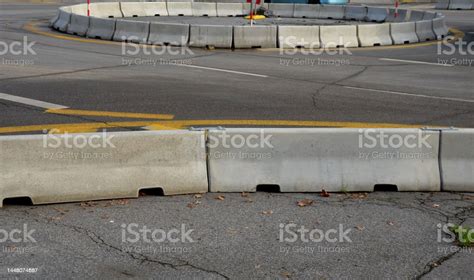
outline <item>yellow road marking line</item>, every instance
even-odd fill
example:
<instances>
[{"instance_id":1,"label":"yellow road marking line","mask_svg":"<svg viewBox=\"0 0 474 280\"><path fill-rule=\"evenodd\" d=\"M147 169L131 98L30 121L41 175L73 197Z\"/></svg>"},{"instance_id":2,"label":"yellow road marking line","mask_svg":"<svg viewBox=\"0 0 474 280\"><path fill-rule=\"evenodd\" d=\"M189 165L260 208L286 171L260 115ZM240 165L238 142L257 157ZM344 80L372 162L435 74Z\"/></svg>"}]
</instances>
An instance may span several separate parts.
<instances>
[{"instance_id":1,"label":"yellow road marking line","mask_svg":"<svg viewBox=\"0 0 474 280\"><path fill-rule=\"evenodd\" d=\"M65 115L70 115L93 116L107 117L122 118L127 118L150 119L159 119L170 120L174 118L174 115L168 114L157 114L137 113L121 112L99 111L82 110L66 109L51 109L44 111L47 113Z\"/></svg>"},{"instance_id":2,"label":"yellow road marking line","mask_svg":"<svg viewBox=\"0 0 474 280\"><path fill-rule=\"evenodd\" d=\"M181 129L194 126L257 126L271 126L294 127L335 127L358 128L418 128L426 126L424 125L401 124L387 123L344 122L316 121L269 120L173 120L171 121L146 121L124 122L96 123L81 123L59 124L30 125L26 126L22 126L0 127L0 133L11 133L30 132L56 129L61 131L76 132L88 132L95 131L99 129L110 128L115 128L146 127L153 130L164 130Z\"/></svg>"}]
</instances>

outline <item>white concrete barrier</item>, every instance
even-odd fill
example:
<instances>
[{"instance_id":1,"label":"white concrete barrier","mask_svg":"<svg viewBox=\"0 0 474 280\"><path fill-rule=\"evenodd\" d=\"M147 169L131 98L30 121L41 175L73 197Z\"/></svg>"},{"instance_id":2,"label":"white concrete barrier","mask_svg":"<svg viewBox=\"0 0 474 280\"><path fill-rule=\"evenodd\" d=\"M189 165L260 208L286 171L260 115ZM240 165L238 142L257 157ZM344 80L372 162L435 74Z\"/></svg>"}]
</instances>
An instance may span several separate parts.
<instances>
[{"instance_id":1,"label":"white concrete barrier","mask_svg":"<svg viewBox=\"0 0 474 280\"><path fill-rule=\"evenodd\" d=\"M368 7L368 9L367 20L373 22L385 22L388 16L388 9L386 8Z\"/></svg>"},{"instance_id":2,"label":"white concrete barrier","mask_svg":"<svg viewBox=\"0 0 474 280\"><path fill-rule=\"evenodd\" d=\"M166 6L166 2L145 2L147 3L142 3L143 6L145 11L146 16L150 17L153 16L168 16L168 11Z\"/></svg>"},{"instance_id":3,"label":"white concrete barrier","mask_svg":"<svg viewBox=\"0 0 474 280\"><path fill-rule=\"evenodd\" d=\"M189 45L196 47L209 47L211 46L217 48L232 48L233 36L233 26L215 25L190 25L190 40Z\"/></svg>"},{"instance_id":4,"label":"white concrete barrier","mask_svg":"<svg viewBox=\"0 0 474 280\"><path fill-rule=\"evenodd\" d=\"M416 28L416 33L420 41L421 42L434 40L436 39L436 35L434 33L432 24L432 20L421 20L423 21L419 21L415 22Z\"/></svg>"},{"instance_id":5,"label":"white concrete barrier","mask_svg":"<svg viewBox=\"0 0 474 280\"><path fill-rule=\"evenodd\" d=\"M276 48L277 44L276 42L277 36L277 26L234 26L234 48Z\"/></svg>"},{"instance_id":6,"label":"white concrete barrier","mask_svg":"<svg viewBox=\"0 0 474 280\"><path fill-rule=\"evenodd\" d=\"M143 4L145 3L137 2L121 2L121 10L123 14L124 17L140 17L147 16L146 9L144 5Z\"/></svg>"},{"instance_id":7,"label":"white concrete barrier","mask_svg":"<svg viewBox=\"0 0 474 280\"><path fill-rule=\"evenodd\" d=\"M217 3L216 10L217 8L217 15L218 17L222 17L239 16L244 15L243 7L243 3Z\"/></svg>"},{"instance_id":8,"label":"white concrete barrier","mask_svg":"<svg viewBox=\"0 0 474 280\"><path fill-rule=\"evenodd\" d=\"M449 3L449 9L452 10L469 10L473 8L473 2L470 0L450 0Z\"/></svg>"},{"instance_id":9,"label":"white concrete barrier","mask_svg":"<svg viewBox=\"0 0 474 280\"><path fill-rule=\"evenodd\" d=\"M337 5L321 5L320 10L320 18L331 19L344 19L344 13L345 15L344 9L345 11L345 6Z\"/></svg>"},{"instance_id":10,"label":"white concrete barrier","mask_svg":"<svg viewBox=\"0 0 474 280\"><path fill-rule=\"evenodd\" d=\"M100 39L105 40L112 40L115 30L115 25L116 21L115 19L101 18L90 17L89 30L88 28L87 34L86 36L90 38Z\"/></svg>"},{"instance_id":11,"label":"white concrete barrier","mask_svg":"<svg viewBox=\"0 0 474 280\"><path fill-rule=\"evenodd\" d=\"M151 44L160 45L183 46L187 46L189 39L189 24L167 23L151 22L150 27L150 33L148 41Z\"/></svg>"},{"instance_id":12,"label":"white concrete barrier","mask_svg":"<svg viewBox=\"0 0 474 280\"><path fill-rule=\"evenodd\" d=\"M358 30L358 35L360 46L365 47L379 46L392 45L393 43L390 34L390 24L385 23L383 24L375 24L359 25L357 26Z\"/></svg>"},{"instance_id":13,"label":"white concrete barrier","mask_svg":"<svg viewBox=\"0 0 474 280\"><path fill-rule=\"evenodd\" d=\"M215 17L217 16L217 12L216 3L215 3L194 2L192 4L193 16L197 16L201 17L202 16Z\"/></svg>"},{"instance_id":14,"label":"white concrete barrier","mask_svg":"<svg viewBox=\"0 0 474 280\"><path fill-rule=\"evenodd\" d=\"M438 13L433 12L429 12L427 11L424 13L423 20L431 20L435 18L436 18L437 14Z\"/></svg>"},{"instance_id":15,"label":"white concrete barrier","mask_svg":"<svg viewBox=\"0 0 474 280\"><path fill-rule=\"evenodd\" d=\"M435 8L438 9L446 10L448 9L450 0L437 0L437 2Z\"/></svg>"},{"instance_id":16,"label":"white concrete barrier","mask_svg":"<svg viewBox=\"0 0 474 280\"><path fill-rule=\"evenodd\" d=\"M115 3L94 3L90 5L90 13L91 17L104 18L119 18L123 17L122 11L121 11L119 2Z\"/></svg>"},{"instance_id":17,"label":"white concrete barrier","mask_svg":"<svg viewBox=\"0 0 474 280\"><path fill-rule=\"evenodd\" d=\"M297 4L294 4L294 8L293 17L296 18L319 18L320 16L320 5Z\"/></svg>"},{"instance_id":18,"label":"white concrete barrier","mask_svg":"<svg viewBox=\"0 0 474 280\"><path fill-rule=\"evenodd\" d=\"M410 14L406 17L410 20L408 21L419 21L423 20L423 19L425 12L421 11L410 10L409 13Z\"/></svg>"},{"instance_id":19,"label":"white concrete barrier","mask_svg":"<svg viewBox=\"0 0 474 280\"><path fill-rule=\"evenodd\" d=\"M192 3L190 2L167 2L167 8L169 17L170 16L193 16Z\"/></svg>"},{"instance_id":20,"label":"white concrete barrier","mask_svg":"<svg viewBox=\"0 0 474 280\"><path fill-rule=\"evenodd\" d=\"M72 14L70 24L69 24L67 29L67 33L70 34L81 36L85 36L89 27L89 21L90 17L74 14Z\"/></svg>"},{"instance_id":21,"label":"white concrete barrier","mask_svg":"<svg viewBox=\"0 0 474 280\"><path fill-rule=\"evenodd\" d=\"M254 192L259 185L278 185L281 192L319 192L323 189L335 192L358 191L373 191L376 185L395 185L399 191L440 191L440 176L438 162L439 132L425 131L414 129L334 129L330 128L312 129L237 129L209 130L208 161L210 192Z\"/></svg>"},{"instance_id":22,"label":"white concrete barrier","mask_svg":"<svg viewBox=\"0 0 474 280\"><path fill-rule=\"evenodd\" d=\"M398 9L398 11L396 14L396 9L389 9L389 13L387 18L386 21L389 22L405 22L407 19L408 11L404 9Z\"/></svg>"},{"instance_id":23,"label":"white concrete barrier","mask_svg":"<svg viewBox=\"0 0 474 280\"><path fill-rule=\"evenodd\" d=\"M320 36L322 47L326 48L347 47L357 47L359 46L357 34L357 26L353 25L348 25L346 26L320 26Z\"/></svg>"},{"instance_id":24,"label":"white concrete barrier","mask_svg":"<svg viewBox=\"0 0 474 280\"><path fill-rule=\"evenodd\" d=\"M178 131L148 132L123 132L52 135L0 136L0 206L5 198L30 197L34 204L38 204L136 197L141 189L162 188L165 195L196 193L208 192L205 149L202 143L205 135L201 132Z\"/></svg>"},{"instance_id":25,"label":"white concrete barrier","mask_svg":"<svg viewBox=\"0 0 474 280\"><path fill-rule=\"evenodd\" d=\"M279 17L292 18L294 13L294 4L283 4L273 3L269 3L269 8L268 8L272 13L275 16Z\"/></svg>"},{"instance_id":26,"label":"white concrete barrier","mask_svg":"<svg viewBox=\"0 0 474 280\"><path fill-rule=\"evenodd\" d=\"M442 191L474 192L474 129L460 129L451 131L447 130L441 131L440 165L442 180Z\"/></svg>"},{"instance_id":27,"label":"white concrete barrier","mask_svg":"<svg viewBox=\"0 0 474 280\"><path fill-rule=\"evenodd\" d=\"M414 22L398 22L396 23L391 23L390 26L390 31L392 39L394 44L402 44L417 43L420 41L419 40L416 33L416 27Z\"/></svg>"},{"instance_id":28,"label":"white concrete barrier","mask_svg":"<svg viewBox=\"0 0 474 280\"><path fill-rule=\"evenodd\" d=\"M436 39L440 40L441 39L445 38L448 34L449 31L445 23L445 18L444 16L442 17L436 18L432 20L433 28L433 30L436 36Z\"/></svg>"},{"instance_id":29,"label":"white concrete barrier","mask_svg":"<svg viewBox=\"0 0 474 280\"><path fill-rule=\"evenodd\" d=\"M145 44L148 42L148 38L150 31L150 22L146 22L125 20L116 20L116 27L115 32L113 38L114 41L123 41L128 42L141 43Z\"/></svg>"},{"instance_id":30,"label":"white concrete barrier","mask_svg":"<svg viewBox=\"0 0 474 280\"><path fill-rule=\"evenodd\" d=\"M80 4L71 6L70 7L72 14L80 15L85 16L87 16L87 4Z\"/></svg>"},{"instance_id":31,"label":"white concrete barrier","mask_svg":"<svg viewBox=\"0 0 474 280\"><path fill-rule=\"evenodd\" d=\"M321 28L318 26L292 26L278 25L279 48L307 48L311 49L316 48L320 48L319 29Z\"/></svg>"},{"instance_id":32,"label":"white concrete barrier","mask_svg":"<svg viewBox=\"0 0 474 280\"><path fill-rule=\"evenodd\" d=\"M71 13L70 9L59 8L59 12L58 21L57 19L53 26L56 30L58 30L64 32L66 32L71 19Z\"/></svg>"},{"instance_id":33,"label":"white concrete barrier","mask_svg":"<svg viewBox=\"0 0 474 280\"><path fill-rule=\"evenodd\" d=\"M349 5L345 7L345 13L344 17L346 20L363 21L367 18L368 9L364 6L351 6Z\"/></svg>"},{"instance_id":34,"label":"white concrete barrier","mask_svg":"<svg viewBox=\"0 0 474 280\"><path fill-rule=\"evenodd\" d=\"M60 13L59 10L58 10L56 14L53 18L50 19L49 23L49 27L51 28L55 28L55 26L54 25L59 18Z\"/></svg>"}]
</instances>

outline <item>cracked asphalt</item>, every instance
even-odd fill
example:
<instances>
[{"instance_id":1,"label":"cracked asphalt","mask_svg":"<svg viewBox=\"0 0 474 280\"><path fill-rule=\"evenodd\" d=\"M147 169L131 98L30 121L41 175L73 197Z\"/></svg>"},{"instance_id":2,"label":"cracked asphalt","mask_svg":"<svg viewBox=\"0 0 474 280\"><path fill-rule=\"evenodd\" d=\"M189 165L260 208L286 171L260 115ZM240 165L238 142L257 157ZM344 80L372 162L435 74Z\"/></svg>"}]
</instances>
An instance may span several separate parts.
<instances>
[{"instance_id":1,"label":"cracked asphalt","mask_svg":"<svg viewBox=\"0 0 474 280\"><path fill-rule=\"evenodd\" d=\"M438 240L438 235L445 239L448 235L439 231L439 226L449 223L474 227L474 195L459 193L408 193L386 192L339 194L323 197L318 194L287 194L258 192L247 194L212 194L175 196L171 197L145 196L131 200L118 200L36 206L10 205L0 211L0 220L4 230L24 229L25 223L34 241L16 243L7 241L0 244L0 278L9 278L96 279L347 279L473 279L474 247L460 247L454 242ZM342 227L348 238L325 240L299 238L295 239L279 225L296 225L291 231L302 226L311 230L317 229L325 232ZM159 234L152 238L134 238L138 228L168 232L173 229L182 230L183 224L191 239L161 241ZM9 273L8 268L37 268L37 273ZM296 204L306 200L303 207ZM129 225L133 227L130 232L126 229Z\"/></svg>"}]
</instances>

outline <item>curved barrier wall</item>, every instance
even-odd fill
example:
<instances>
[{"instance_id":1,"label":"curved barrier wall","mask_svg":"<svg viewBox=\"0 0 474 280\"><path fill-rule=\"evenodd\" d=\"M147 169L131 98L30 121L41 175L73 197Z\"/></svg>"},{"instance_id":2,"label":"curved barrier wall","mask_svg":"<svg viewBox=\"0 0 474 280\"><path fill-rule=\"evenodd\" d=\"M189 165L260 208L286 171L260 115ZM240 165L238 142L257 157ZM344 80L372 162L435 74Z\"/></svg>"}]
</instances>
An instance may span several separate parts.
<instances>
[{"instance_id":1,"label":"curved barrier wall","mask_svg":"<svg viewBox=\"0 0 474 280\"><path fill-rule=\"evenodd\" d=\"M123 21L122 17L163 16L199 16L218 17L240 16L248 11L247 3L138 2L119 2L115 3L91 3L91 17L87 17L87 5L83 4L60 8L58 14L49 22L54 29L71 34L99 39L165 45L203 47L232 48L302 48L337 47L359 47L414 43L421 41L438 40L447 36L448 32L443 15L427 11L411 11L400 9L396 15L394 9L356 6L289 4L263 4L270 14L281 17L339 19L373 22L369 25L344 25L316 26L266 25L243 26L207 25L195 25L172 23L133 21Z\"/></svg>"}]
</instances>

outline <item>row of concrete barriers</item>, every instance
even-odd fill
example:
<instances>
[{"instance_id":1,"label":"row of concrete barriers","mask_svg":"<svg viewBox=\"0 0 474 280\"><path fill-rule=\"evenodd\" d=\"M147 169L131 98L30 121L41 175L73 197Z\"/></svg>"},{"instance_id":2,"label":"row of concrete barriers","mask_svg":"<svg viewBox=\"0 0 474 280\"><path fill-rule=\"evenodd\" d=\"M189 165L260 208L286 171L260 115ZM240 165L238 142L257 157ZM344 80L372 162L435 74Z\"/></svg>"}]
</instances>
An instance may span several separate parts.
<instances>
[{"instance_id":1,"label":"row of concrete barriers","mask_svg":"<svg viewBox=\"0 0 474 280\"><path fill-rule=\"evenodd\" d=\"M212 192L254 192L260 187L270 186L279 188L280 192L319 192L323 190L334 192L372 191L379 186L391 186L400 191L451 191L474 192L474 129L450 129L446 130L412 129L266 128L245 128L221 129L202 131L158 131L33 135L0 137L0 207L6 198L30 197L34 204L137 197L142 189L159 189L166 195Z\"/></svg>"},{"instance_id":2,"label":"row of concrete barriers","mask_svg":"<svg viewBox=\"0 0 474 280\"><path fill-rule=\"evenodd\" d=\"M474 0L438 0L437 4L436 5L436 9L440 9L445 10L449 9L450 10L470 10L474 9Z\"/></svg>"},{"instance_id":3,"label":"row of concrete barriers","mask_svg":"<svg viewBox=\"0 0 474 280\"><path fill-rule=\"evenodd\" d=\"M415 43L419 42L442 39L449 33L443 16L435 13L429 12L400 10L400 14L395 17L395 11L390 9L365 7L283 4L268 4L274 14L284 16L321 18L323 14L330 19L346 18L354 20L367 20L377 22L389 22L372 24L331 26L307 26L267 25L257 26L205 25L194 25L174 23L146 22L115 19L122 13L127 16L162 15L166 9L161 11L154 6L142 4L160 4L164 5L177 4L203 4L218 5L214 3L193 3L183 2L141 3L126 2L122 3L99 3L94 5L101 8L90 14L102 17L88 17L84 15L88 11L84 4L61 8L57 18L53 20L52 26L58 30L76 35L105 40L126 41L130 42L160 45L229 48L297 48L360 47ZM106 9L100 4L105 4L116 9ZM125 8L133 4L133 9ZM241 8L245 4L238 4Z\"/></svg>"}]
</instances>

